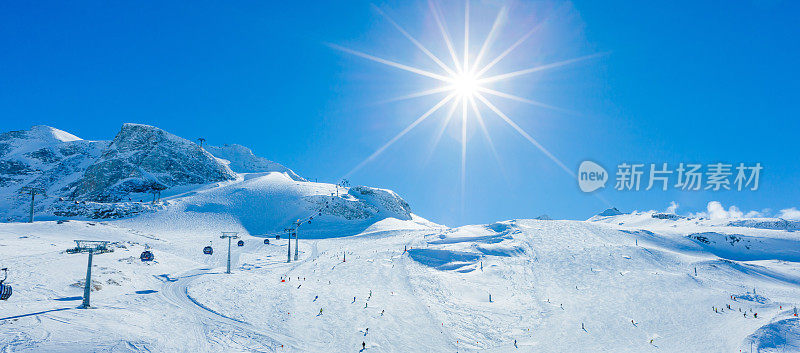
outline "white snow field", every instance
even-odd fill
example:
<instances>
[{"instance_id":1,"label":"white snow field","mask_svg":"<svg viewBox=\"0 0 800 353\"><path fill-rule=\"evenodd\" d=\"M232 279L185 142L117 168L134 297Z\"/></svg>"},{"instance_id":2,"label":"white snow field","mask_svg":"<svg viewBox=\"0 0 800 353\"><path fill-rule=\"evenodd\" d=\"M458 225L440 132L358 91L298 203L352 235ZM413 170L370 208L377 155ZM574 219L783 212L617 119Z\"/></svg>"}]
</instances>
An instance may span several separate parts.
<instances>
[{"instance_id":1,"label":"white snow field","mask_svg":"<svg viewBox=\"0 0 800 353\"><path fill-rule=\"evenodd\" d=\"M771 218L715 220L652 212L624 213L612 208L586 221L549 220L549 216L448 229L414 214L402 198L388 189L309 182L284 166L255 155L242 145L201 146L152 126L126 123L111 141L86 141L61 130L43 126L0 134L0 222L0 265L8 268L12 297L0 301L0 352L700 352L800 352L800 320L795 311L800 302L800 222ZM88 254L67 254L76 239L109 240L114 251L93 257L91 309L80 309ZM287 263L287 229L299 224L299 258ZM223 231L239 232L244 246L231 246L231 274L225 274L227 241L219 238ZM35 201L35 223L23 223L29 216L30 188L41 189ZM156 260L143 263L138 256L149 247ZM202 248L213 245L213 255L204 255Z\"/></svg>"},{"instance_id":2,"label":"white snow field","mask_svg":"<svg viewBox=\"0 0 800 353\"><path fill-rule=\"evenodd\" d=\"M597 218L587 221L519 220L449 229L414 216L406 220L386 218L366 227L316 228L312 239L300 238L300 260L287 263L286 239L271 238L268 246L232 216L199 212L195 224L184 208L191 198L187 197L175 209L123 220L16 223L0 223L0 266L9 267L13 296L0 304L0 346L4 352L152 351L221 352L359 352L363 341L370 352L649 352L800 352L800 325L792 310L800 301L800 267L797 262L800 234L790 231L727 226L686 219L654 219L647 213ZM94 257L92 309L80 309L87 254L65 254L74 239L114 240L116 251ZM245 247L232 246L232 274L224 274L226 243L218 238L220 230L242 231ZM155 262L143 264L138 256L147 244L155 253ZM300 182L307 190L328 196L327 185ZM213 239L214 255L203 255L201 249ZM204 191L229 196L224 185ZM356 235L343 236L341 229L359 229ZM748 240L731 241L730 234Z\"/></svg>"}]
</instances>

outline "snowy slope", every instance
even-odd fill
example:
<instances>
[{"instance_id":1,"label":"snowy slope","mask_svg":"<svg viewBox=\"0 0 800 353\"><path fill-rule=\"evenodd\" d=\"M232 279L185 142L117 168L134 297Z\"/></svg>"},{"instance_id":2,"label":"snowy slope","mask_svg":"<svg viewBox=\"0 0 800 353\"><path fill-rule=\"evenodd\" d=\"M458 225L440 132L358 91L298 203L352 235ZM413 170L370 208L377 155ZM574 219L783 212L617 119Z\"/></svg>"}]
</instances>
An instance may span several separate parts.
<instances>
[{"instance_id":1,"label":"snowy slope","mask_svg":"<svg viewBox=\"0 0 800 353\"><path fill-rule=\"evenodd\" d=\"M0 224L1 265L10 267L16 295L2 305L0 344L10 351L145 351L357 351L364 341L368 351L438 352L507 351L556 352L593 351L729 352L749 349L751 343L762 352L800 350L800 334L791 308L800 303L800 266L792 259L779 260L787 248L799 248L800 236L794 232L721 226L652 224L648 227L630 227L610 222L519 220L450 229L413 217L407 220L388 218L368 226L355 236L341 237L336 228L319 229L315 239L300 238L300 262L286 263L286 240L271 238L268 246L241 227L245 247L233 247L233 275L223 275L225 242L217 238L220 230L239 221L219 219L221 223L176 224L172 230L148 217L101 223L78 221L64 223ZM76 310L82 290L72 285L84 277L85 255L64 255L71 239L88 237L119 241L126 248L95 257L95 278L102 287L93 297L97 310ZM711 232L723 234L731 230L751 238L780 239L784 244L765 244L758 253L761 260L739 261L717 253L690 235ZM157 263L143 264L135 258L146 243L154 249ZM204 257L199 249L212 240L216 254ZM746 247L732 247L727 253L742 257L751 253ZM293 180L275 172L265 177Z\"/></svg>"},{"instance_id":2,"label":"snowy slope","mask_svg":"<svg viewBox=\"0 0 800 353\"><path fill-rule=\"evenodd\" d=\"M225 160L226 164L235 172L240 173L250 173L273 172L284 173L295 181L307 181L290 169L278 163L269 160L265 158L254 155L252 151L248 148L237 144L226 145L220 146L208 146L204 148L216 157Z\"/></svg>"},{"instance_id":3,"label":"snowy slope","mask_svg":"<svg viewBox=\"0 0 800 353\"><path fill-rule=\"evenodd\" d=\"M3 352L164 351L222 352L235 351L284 352L357 351L394 352L576 352L673 352L800 351L800 324L793 309L800 304L800 236L796 222L779 219L711 219L654 212L625 213L612 208L586 221L558 221L547 217L450 228L419 218L400 196L389 190L363 186L346 187L306 181L283 166L255 156L245 147L201 147L152 126L126 124L112 142L88 142L55 128L39 127L0 135L0 215L7 221L21 219L27 208L18 188L37 185L47 189L48 196L37 200L35 223L0 223L0 267L8 267L15 295L0 304L0 348ZM75 239L110 240L115 252L95 256L92 286L93 310L79 310L87 256L66 254ZM228 242L219 238L222 231L238 232L244 245L231 247L232 274L224 274ZM299 238L298 260L289 262L287 228L295 228ZM143 263L137 258L146 247L155 254L155 262ZM158 202L147 202L149 188L164 188ZM214 248L212 256L201 253L206 244Z\"/></svg>"}]
</instances>

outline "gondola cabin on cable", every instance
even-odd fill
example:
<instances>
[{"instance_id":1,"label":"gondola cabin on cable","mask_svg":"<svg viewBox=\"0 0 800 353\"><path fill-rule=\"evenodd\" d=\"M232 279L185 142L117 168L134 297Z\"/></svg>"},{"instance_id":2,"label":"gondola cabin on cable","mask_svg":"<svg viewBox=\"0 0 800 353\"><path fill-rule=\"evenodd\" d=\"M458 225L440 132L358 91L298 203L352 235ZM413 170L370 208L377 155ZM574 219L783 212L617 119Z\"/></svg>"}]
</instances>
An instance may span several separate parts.
<instances>
[{"instance_id":1,"label":"gondola cabin on cable","mask_svg":"<svg viewBox=\"0 0 800 353\"><path fill-rule=\"evenodd\" d=\"M143 262L147 262L152 261L154 260L154 256L152 252L148 250L146 250L142 252L140 256L140 260Z\"/></svg>"},{"instance_id":2,"label":"gondola cabin on cable","mask_svg":"<svg viewBox=\"0 0 800 353\"><path fill-rule=\"evenodd\" d=\"M281 239L280 238L280 235L276 235L275 238L277 240Z\"/></svg>"},{"instance_id":3,"label":"gondola cabin on cable","mask_svg":"<svg viewBox=\"0 0 800 353\"><path fill-rule=\"evenodd\" d=\"M239 240L237 243L238 246L240 247L244 246L244 242L243 240Z\"/></svg>"},{"instance_id":4,"label":"gondola cabin on cable","mask_svg":"<svg viewBox=\"0 0 800 353\"><path fill-rule=\"evenodd\" d=\"M207 246L203 248L203 253L207 255L212 255L213 253L213 248L211 246Z\"/></svg>"},{"instance_id":5,"label":"gondola cabin on cable","mask_svg":"<svg viewBox=\"0 0 800 353\"><path fill-rule=\"evenodd\" d=\"M264 244L265 244L269 245L270 243L269 239L264 239Z\"/></svg>"},{"instance_id":6,"label":"gondola cabin on cable","mask_svg":"<svg viewBox=\"0 0 800 353\"><path fill-rule=\"evenodd\" d=\"M4 283L7 278L7 268L3 268L1 269L4 273L4 277L0 282L0 300L8 300L9 298L12 294L12 287L9 285Z\"/></svg>"}]
</instances>

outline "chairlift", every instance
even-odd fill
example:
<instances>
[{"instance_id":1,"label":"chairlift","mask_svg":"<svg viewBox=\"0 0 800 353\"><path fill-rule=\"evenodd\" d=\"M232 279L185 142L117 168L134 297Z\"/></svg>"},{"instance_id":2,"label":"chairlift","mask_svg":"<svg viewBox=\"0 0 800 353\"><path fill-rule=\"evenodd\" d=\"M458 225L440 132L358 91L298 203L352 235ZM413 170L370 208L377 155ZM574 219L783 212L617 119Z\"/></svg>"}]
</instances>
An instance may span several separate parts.
<instances>
[{"instance_id":1,"label":"chairlift","mask_svg":"<svg viewBox=\"0 0 800 353\"><path fill-rule=\"evenodd\" d=\"M308 221L309 225L311 222L310 218Z\"/></svg>"},{"instance_id":2,"label":"chairlift","mask_svg":"<svg viewBox=\"0 0 800 353\"><path fill-rule=\"evenodd\" d=\"M244 246L244 242L243 240L239 240L237 243L238 246L240 247Z\"/></svg>"},{"instance_id":3,"label":"chairlift","mask_svg":"<svg viewBox=\"0 0 800 353\"><path fill-rule=\"evenodd\" d=\"M322 212L320 212L319 211L318 216L322 216Z\"/></svg>"},{"instance_id":4,"label":"chairlift","mask_svg":"<svg viewBox=\"0 0 800 353\"><path fill-rule=\"evenodd\" d=\"M12 288L10 285L4 284L4 283L7 278L7 268L3 268L1 269L4 273L4 277L0 282L0 300L7 300L12 294Z\"/></svg>"},{"instance_id":5,"label":"chairlift","mask_svg":"<svg viewBox=\"0 0 800 353\"><path fill-rule=\"evenodd\" d=\"M270 243L269 239L264 239L264 244L268 244L266 245L270 244Z\"/></svg>"},{"instance_id":6,"label":"chairlift","mask_svg":"<svg viewBox=\"0 0 800 353\"><path fill-rule=\"evenodd\" d=\"M148 250L146 250L142 252L140 256L140 260L143 262L147 262L152 261L154 260L154 256L152 252Z\"/></svg>"}]
</instances>

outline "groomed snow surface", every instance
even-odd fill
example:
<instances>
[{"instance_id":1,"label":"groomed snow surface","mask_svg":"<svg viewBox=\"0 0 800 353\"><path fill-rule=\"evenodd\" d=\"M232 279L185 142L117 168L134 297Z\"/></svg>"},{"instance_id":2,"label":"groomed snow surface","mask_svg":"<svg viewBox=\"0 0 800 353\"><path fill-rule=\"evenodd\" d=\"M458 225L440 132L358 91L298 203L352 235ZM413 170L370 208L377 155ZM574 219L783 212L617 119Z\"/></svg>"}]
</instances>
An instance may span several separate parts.
<instances>
[{"instance_id":1,"label":"groomed snow surface","mask_svg":"<svg viewBox=\"0 0 800 353\"><path fill-rule=\"evenodd\" d=\"M14 293L9 300L0 302L0 345L2 351L71 352L97 351L204 352L357 352L365 342L366 352L746 352L800 352L800 325L792 310L800 301L799 232L704 224L692 221L618 215L592 221L519 220L452 229L436 225L415 216L404 221L389 217L359 229L356 235L345 236L335 227L313 229L313 239L304 238L301 227L299 260L287 263L287 239L270 237L266 246L263 236L247 234L254 227L239 226L244 247L232 246L232 274L224 274L227 243L219 238L220 232L236 226L237 220L206 212L194 225L164 210L164 215L105 222L83 221L0 224L0 266L7 267ZM87 254L66 254L64 250L74 246L73 239L98 239L115 241L115 252L94 256L92 309L80 309ZM155 262L143 263L138 257L147 245L155 255ZM190 199L207 208L202 191ZM213 244L214 255L202 255L202 246Z\"/></svg>"}]
</instances>

